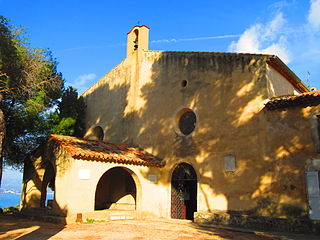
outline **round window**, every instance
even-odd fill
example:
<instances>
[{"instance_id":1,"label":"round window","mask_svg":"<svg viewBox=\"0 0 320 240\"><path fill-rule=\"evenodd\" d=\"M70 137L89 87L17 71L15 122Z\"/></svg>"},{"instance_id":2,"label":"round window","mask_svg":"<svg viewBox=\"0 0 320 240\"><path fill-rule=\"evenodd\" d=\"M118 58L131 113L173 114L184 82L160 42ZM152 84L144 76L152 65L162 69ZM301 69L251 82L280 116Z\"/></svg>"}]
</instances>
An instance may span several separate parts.
<instances>
[{"instance_id":1,"label":"round window","mask_svg":"<svg viewBox=\"0 0 320 240\"><path fill-rule=\"evenodd\" d=\"M182 80L181 85L183 88L187 86L188 83L187 80Z\"/></svg>"},{"instance_id":2,"label":"round window","mask_svg":"<svg viewBox=\"0 0 320 240\"><path fill-rule=\"evenodd\" d=\"M190 110L191 111L187 111L182 114L179 119L178 125L181 132L182 133L185 135L190 135L188 134L192 133L195 128L196 122L196 116L194 112Z\"/></svg>"}]
</instances>

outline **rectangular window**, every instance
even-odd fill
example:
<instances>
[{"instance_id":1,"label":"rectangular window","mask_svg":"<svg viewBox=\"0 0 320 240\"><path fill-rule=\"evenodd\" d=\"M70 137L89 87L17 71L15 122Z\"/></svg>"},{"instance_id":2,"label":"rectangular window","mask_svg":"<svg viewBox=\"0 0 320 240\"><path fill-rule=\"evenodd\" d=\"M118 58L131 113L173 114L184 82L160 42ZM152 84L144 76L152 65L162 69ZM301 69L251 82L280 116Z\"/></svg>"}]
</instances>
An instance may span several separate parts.
<instances>
[{"instance_id":1,"label":"rectangular window","mask_svg":"<svg viewBox=\"0 0 320 240\"><path fill-rule=\"evenodd\" d=\"M319 172L307 172L307 176L306 174L307 180L307 189L309 205L309 215L310 219L315 220L320 220L320 191L319 176Z\"/></svg>"},{"instance_id":2,"label":"rectangular window","mask_svg":"<svg viewBox=\"0 0 320 240\"><path fill-rule=\"evenodd\" d=\"M236 157L233 155L225 155L224 158L225 167L225 171L230 172L234 172L236 169Z\"/></svg>"}]
</instances>

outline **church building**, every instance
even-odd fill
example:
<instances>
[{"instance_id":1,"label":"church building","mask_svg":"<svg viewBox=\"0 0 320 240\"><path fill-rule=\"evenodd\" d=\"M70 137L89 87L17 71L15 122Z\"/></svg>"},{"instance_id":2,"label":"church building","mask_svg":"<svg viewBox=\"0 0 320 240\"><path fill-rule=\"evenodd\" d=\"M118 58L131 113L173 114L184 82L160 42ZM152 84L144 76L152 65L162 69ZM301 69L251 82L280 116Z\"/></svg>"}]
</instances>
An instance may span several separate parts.
<instances>
[{"instance_id":1,"label":"church building","mask_svg":"<svg viewBox=\"0 0 320 240\"><path fill-rule=\"evenodd\" d=\"M213 221L218 218L236 219L234 216L254 216L271 219L299 219L320 220L320 195L319 182L320 160L320 91L312 91L275 55L239 53L157 51L148 50L149 27L138 24L127 35L127 54L124 60L82 94L87 107L85 116L86 134L81 138L51 134L43 151L32 165L25 167L21 207L24 212L32 214L36 213L49 214L65 218L69 222L76 221L77 217L104 220L146 218L165 218L188 219L198 221ZM50 186L54 191L54 198L48 201L47 192Z\"/></svg>"}]
</instances>

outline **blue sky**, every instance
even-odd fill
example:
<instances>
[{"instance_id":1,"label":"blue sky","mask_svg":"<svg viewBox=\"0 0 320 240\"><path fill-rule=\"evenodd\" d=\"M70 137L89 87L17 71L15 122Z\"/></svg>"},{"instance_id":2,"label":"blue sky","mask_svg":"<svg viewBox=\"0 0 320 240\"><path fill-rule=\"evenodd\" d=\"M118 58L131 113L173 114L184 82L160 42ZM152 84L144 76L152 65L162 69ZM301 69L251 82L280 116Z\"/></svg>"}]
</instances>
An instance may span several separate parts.
<instances>
[{"instance_id":1,"label":"blue sky","mask_svg":"<svg viewBox=\"0 0 320 240\"><path fill-rule=\"evenodd\" d=\"M174 51L248 52L276 54L308 85L320 89L320 0L289 0L283 1L265 0L261 1L253 0L231 0L227 1L201 0L196 1L186 0L139 1L71 0L0 0L0 14L10 19L14 25L23 25L28 28L28 34L31 45L37 47L50 49L59 63L58 68L62 73L66 81L66 85L71 85L77 88L81 92L95 82L125 58L126 33L136 24L144 24L150 27L150 49ZM309 82L305 82L310 72Z\"/></svg>"},{"instance_id":2,"label":"blue sky","mask_svg":"<svg viewBox=\"0 0 320 240\"><path fill-rule=\"evenodd\" d=\"M271 0L257 1L253 0L241 1L236 0L222 1L207 0L189 1L166 0L160 1L142 1L66 0L0 0L0 13L10 19L14 25L23 25L27 27L31 46L49 48L59 63L58 70L62 72L67 84L76 87L81 92L100 78L121 61L125 58L126 33L136 24L144 24L150 27L150 50L200 51L224 52L228 51L264 53L276 54L305 82L310 72L310 80L307 84L320 90L320 0L299 0L275 1Z\"/></svg>"}]
</instances>

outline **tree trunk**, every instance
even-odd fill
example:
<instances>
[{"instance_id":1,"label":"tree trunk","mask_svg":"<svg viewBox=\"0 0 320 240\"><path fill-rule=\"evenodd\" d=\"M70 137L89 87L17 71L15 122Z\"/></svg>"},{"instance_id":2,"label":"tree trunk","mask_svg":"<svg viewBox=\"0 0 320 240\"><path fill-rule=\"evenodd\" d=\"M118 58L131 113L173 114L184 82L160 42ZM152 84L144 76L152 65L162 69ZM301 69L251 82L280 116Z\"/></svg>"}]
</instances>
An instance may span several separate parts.
<instances>
[{"instance_id":1,"label":"tree trunk","mask_svg":"<svg viewBox=\"0 0 320 240\"><path fill-rule=\"evenodd\" d=\"M1 186L2 179L3 165L3 158L1 155L0 160L0 188Z\"/></svg>"},{"instance_id":2,"label":"tree trunk","mask_svg":"<svg viewBox=\"0 0 320 240\"><path fill-rule=\"evenodd\" d=\"M0 107L0 188L1 186L2 179L3 165L3 145L5 134L5 121L3 112ZM2 99L2 97L0 93L0 102Z\"/></svg>"}]
</instances>

